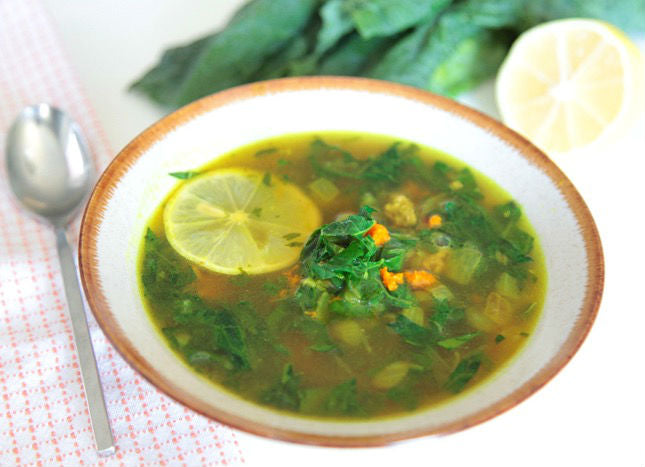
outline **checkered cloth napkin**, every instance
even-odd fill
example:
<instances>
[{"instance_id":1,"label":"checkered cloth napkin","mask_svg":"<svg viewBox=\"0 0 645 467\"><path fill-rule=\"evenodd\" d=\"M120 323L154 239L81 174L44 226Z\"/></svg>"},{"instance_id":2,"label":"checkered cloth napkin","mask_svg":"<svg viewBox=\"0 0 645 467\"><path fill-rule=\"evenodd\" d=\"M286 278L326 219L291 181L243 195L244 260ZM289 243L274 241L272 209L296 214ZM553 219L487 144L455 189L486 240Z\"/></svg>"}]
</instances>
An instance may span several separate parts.
<instances>
[{"instance_id":1,"label":"checkered cloth napkin","mask_svg":"<svg viewBox=\"0 0 645 467\"><path fill-rule=\"evenodd\" d=\"M235 465L244 462L234 432L215 422L207 420L176 403L153 388L126 364L107 341L90 314L88 319L117 448L116 456L104 459L97 457L61 280L53 232L49 228L25 214L10 197L5 165L1 163L0 171L0 466L65 466L88 465L111 466L160 465ZM0 0L0 147L3 154L7 131L13 119L23 106L40 102L48 102L69 112L84 130L90 143L96 167L103 168L113 155L80 85L61 48L60 42L41 4L36 0ZM77 240L78 222L70 230L70 240Z\"/></svg>"}]
</instances>

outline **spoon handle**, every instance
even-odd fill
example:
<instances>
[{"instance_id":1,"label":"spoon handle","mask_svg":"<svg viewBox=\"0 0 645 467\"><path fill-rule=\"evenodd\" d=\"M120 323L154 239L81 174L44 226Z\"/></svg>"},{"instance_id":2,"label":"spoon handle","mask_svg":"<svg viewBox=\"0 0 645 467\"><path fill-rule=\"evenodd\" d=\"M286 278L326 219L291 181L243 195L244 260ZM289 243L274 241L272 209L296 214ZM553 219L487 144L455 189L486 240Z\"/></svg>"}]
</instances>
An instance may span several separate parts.
<instances>
[{"instance_id":1,"label":"spoon handle","mask_svg":"<svg viewBox=\"0 0 645 467\"><path fill-rule=\"evenodd\" d=\"M71 322L88 406L98 453L101 457L113 455L115 451L114 442L105 404L102 387L100 381L86 317L73 255L67 239L65 229L57 226L56 231L58 253Z\"/></svg>"}]
</instances>

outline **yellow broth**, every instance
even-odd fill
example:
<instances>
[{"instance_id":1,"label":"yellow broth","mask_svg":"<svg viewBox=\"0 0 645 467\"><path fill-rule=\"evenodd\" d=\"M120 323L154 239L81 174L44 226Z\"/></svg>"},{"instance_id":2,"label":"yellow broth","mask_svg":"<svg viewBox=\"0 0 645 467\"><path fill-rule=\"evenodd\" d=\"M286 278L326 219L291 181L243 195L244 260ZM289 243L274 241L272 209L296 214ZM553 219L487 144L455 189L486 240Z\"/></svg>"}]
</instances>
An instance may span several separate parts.
<instances>
[{"instance_id":1,"label":"yellow broth","mask_svg":"<svg viewBox=\"0 0 645 467\"><path fill-rule=\"evenodd\" d=\"M545 267L537 238L528 252L517 264L488 244L488 251L470 239L441 246L415 247L406 252L402 270L425 270L439 279L434 285L409 291L415 304L407 309L387 306L359 316L325 311L324 315L295 303L292 299L302 285L302 267L297 264L276 272L254 275L223 275L198 268L175 254L165 240L163 221L164 201L149 221L150 237L142 242L140 261L141 292L150 316L170 346L183 361L206 378L245 399L278 409L310 417L348 419L393 416L429 407L476 388L512 358L530 337L541 310L546 284ZM457 176L465 164L436 150L385 136L339 132L281 136L242 147L197 170L198 174L227 167L246 167L270 173L302 188L317 202L326 225L350 213L356 214L361 206L367 204L378 210L371 215L395 236L442 235L442 226L429 229L427 219L458 197L470 179ZM362 162L381 155L394 145L397 150L409 150L429 172L437 161L452 168L450 184L439 189L411 176L392 184L324 174L340 192L334 199L323 201L309 185L322 176L311 164L312 142L319 140L343 149ZM193 278L173 292L154 292L148 268L159 274L148 239L156 244L163 257L192 270ZM492 218L506 215L497 208L512 200L496 183L471 170L482 198L474 201ZM226 310L239 333L233 336L244 349L244 364L230 356L212 336L232 322L212 322L213 310ZM460 283L446 266L465 249L482 249L482 257L470 280ZM417 218L415 226L399 226L383 210L396 195L403 195L413 204ZM501 233L512 240L536 235L524 217ZM201 313L208 324L190 322L191 313ZM437 316L443 312L453 317L444 322ZM185 302L188 311L178 311Z\"/></svg>"}]
</instances>

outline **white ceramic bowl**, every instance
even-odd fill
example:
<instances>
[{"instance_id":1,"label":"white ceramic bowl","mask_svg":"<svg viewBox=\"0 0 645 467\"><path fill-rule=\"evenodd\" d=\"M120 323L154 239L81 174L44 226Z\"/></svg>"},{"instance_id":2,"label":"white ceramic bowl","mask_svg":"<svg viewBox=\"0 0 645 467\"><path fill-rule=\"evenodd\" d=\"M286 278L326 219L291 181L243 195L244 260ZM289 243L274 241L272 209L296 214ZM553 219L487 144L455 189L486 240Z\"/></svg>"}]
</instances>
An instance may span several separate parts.
<instances>
[{"instance_id":1,"label":"white ceramic bowl","mask_svg":"<svg viewBox=\"0 0 645 467\"><path fill-rule=\"evenodd\" d=\"M157 387L190 408L229 425L261 435L305 443L344 446L377 445L411 437L452 432L485 421L524 400L553 377L575 353L591 327L600 302L604 272L601 245L596 228L587 207L571 183L547 157L519 135L482 114L444 98L420 90L384 82L361 79L321 77L278 80L242 86L201 99L173 113L140 134L115 159L103 174L89 201L82 224L80 246L81 276L87 299L104 332L127 361ZM447 152L496 181L520 203L542 242L548 274L548 285L543 314L526 347L503 369L483 384L448 403L406 416L378 421L341 422L312 420L276 411L247 402L205 380L182 363L165 344L145 312L137 284L137 253L147 222L156 207L177 183L167 173L199 166L242 145L276 135L320 130L343 130L384 134L406 139Z\"/></svg>"}]
</instances>

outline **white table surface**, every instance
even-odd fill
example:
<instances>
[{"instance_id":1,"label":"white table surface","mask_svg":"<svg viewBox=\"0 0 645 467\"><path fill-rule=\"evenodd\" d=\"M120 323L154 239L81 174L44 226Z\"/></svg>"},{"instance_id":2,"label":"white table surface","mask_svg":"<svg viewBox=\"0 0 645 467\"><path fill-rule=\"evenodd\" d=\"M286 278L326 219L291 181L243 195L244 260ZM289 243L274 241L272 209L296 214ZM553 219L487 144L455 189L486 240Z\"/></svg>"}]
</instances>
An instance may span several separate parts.
<instances>
[{"instance_id":1,"label":"white table surface","mask_svg":"<svg viewBox=\"0 0 645 467\"><path fill-rule=\"evenodd\" d=\"M645 198L645 125L642 119L631 134L610 150L573 161L559 161L591 208L603 239L606 264L606 284L602 305L594 327L581 349L557 377L527 400L503 415L478 426L450 436L418 439L383 448L361 449L337 449L302 446L265 439L237 431L247 465L316 466L345 465L368 466L414 465L465 466L645 466L645 366L643 362L645 338L645 273L645 244L642 202ZM115 153L138 133L163 115L162 111L139 96L126 92L127 85L152 64L166 46L189 40L222 25L242 0L193 0L189 2L150 0L43 0L60 35ZM496 117L490 82L461 100ZM645 51L645 38L636 37L639 47Z\"/></svg>"}]
</instances>

